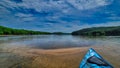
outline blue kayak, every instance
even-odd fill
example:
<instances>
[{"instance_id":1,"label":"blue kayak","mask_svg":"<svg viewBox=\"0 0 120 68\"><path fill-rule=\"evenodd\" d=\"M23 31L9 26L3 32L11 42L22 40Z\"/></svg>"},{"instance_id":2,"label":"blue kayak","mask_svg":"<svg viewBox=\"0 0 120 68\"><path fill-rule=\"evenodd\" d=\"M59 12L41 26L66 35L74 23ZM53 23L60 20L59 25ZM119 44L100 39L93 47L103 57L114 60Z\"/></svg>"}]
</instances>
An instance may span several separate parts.
<instances>
[{"instance_id":1,"label":"blue kayak","mask_svg":"<svg viewBox=\"0 0 120 68\"><path fill-rule=\"evenodd\" d=\"M105 60L92 48L90 48L82 60L79 68L114 68L112 65Z\"/></svg>"}]
</instances>

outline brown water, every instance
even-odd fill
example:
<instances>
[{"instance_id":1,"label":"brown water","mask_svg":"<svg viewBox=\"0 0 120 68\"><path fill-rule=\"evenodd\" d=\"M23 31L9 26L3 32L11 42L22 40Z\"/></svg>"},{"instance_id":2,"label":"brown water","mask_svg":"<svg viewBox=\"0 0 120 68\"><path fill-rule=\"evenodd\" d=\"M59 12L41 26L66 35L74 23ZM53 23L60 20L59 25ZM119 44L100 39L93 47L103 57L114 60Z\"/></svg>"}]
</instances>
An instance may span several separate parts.
<instances>
[{"instance_id":1,"label":"brown water","mask_svg":"<svg viewBox=\"0 0 120 68\"><path fill-rule=\"evenodd\" d=\"M23 55L26 50L38 49L36 50L43 49L47 50L50 49L56 49L67 48L71 48L88 47L100 47L104 49L102 50L97 50L107 58L106 54L107 55L109 55L112 57L108 57L108 59L111 58L115 59L117 63L119 61L119 59L118 59L120 55L120 38L119 36L113 37L114 36L104 37L83 37L79 36L63 35L33 35L31 36L0 36L0 68L7 68L11 67L11 68L22 63L23 62L25 62L32 58L30 56L30 58L20 55L21 51ZM115 61L109 60L114 63ZM27 53L26 51L25 55ZM49 59L49 58L50 57L46 58ZM116 63L118 66L119 66L118 64ZM18 68L20 68L19 65ZM106 52L101 52L104 51Z\"/></svg>"}]
</instances>

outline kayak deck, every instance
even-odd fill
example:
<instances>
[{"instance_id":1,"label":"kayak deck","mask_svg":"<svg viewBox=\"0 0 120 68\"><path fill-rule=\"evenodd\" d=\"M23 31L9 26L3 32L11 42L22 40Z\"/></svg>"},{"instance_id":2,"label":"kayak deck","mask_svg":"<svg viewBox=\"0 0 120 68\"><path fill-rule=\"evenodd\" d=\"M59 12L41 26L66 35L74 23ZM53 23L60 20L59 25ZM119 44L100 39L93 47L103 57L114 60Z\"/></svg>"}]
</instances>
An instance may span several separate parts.
<instances>
[{"instance_id":1,"label":"kayak deck","mask_svg":"<svg viewBox=\"0 0 120 68\"><path fill-rule=\"evenodd\" d=\"M90 48L82 60L82 61L79 68L114 68L112 65L105 60L92 48Z\"/></svg>"}]
</instances>

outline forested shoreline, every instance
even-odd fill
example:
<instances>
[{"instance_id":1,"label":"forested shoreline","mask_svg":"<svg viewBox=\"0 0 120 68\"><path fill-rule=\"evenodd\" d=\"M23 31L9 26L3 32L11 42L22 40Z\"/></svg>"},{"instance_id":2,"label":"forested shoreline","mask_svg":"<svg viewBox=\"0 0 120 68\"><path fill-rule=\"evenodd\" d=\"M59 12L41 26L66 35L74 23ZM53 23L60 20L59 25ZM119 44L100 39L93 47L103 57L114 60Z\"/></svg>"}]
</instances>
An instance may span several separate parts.
<instances>
[{"instance_id":1,"label":"forested shoreline","mask_svg":"<svg viewBox=\"0 0 120 68\"><path fill-rule=\"evenodd\" d=\"M120 36L120 26L116 26L112 27L97 27L87 28L76 31L72 32L72 35L76 35L87 36Z\"/></svg>"},{"instance_id":2,"label":"forested shoreline","mask_svg":"<svg viewBox=\"0 0 120 68\"><path fill-rule=\"evenodd\" d=\"M29 30L19 29L15 29L2 26L0 26L0 35L34 35L47 34L52 34L50 32L46 32L36 31Z\"/></svg>"},{"instance_id":3,"label":"forested shoreline","mask_svg":"<svg viewBox=\"0 0 120 68\"><path fill-rule=\"evenodd\" d=\"M89 36L120 36L120 26L115 26L113 27L97 27L87 28L75 31L70 34L74 35ZM46 34L50 34L63 35L64 34L65 35L69 35L69 33L55 32L52 33L48 32L36 31L21 29L15 29L2 26L0 26L0 35L37 35Z\"/></svg>"}]
</instances>

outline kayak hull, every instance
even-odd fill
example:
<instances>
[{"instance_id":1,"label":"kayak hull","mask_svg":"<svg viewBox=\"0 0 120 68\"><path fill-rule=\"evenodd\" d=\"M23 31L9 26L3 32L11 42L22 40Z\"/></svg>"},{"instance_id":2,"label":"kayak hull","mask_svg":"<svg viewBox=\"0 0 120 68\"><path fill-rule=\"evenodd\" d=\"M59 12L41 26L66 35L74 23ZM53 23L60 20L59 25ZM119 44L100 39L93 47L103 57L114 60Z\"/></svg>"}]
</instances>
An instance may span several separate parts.
<instances>
[{"instance_id":1,"label":"kayak hull","mask_svg":"<svg viewBox=\"0 0 120 68\"><path fill-rule=\"evenodd\" d=\"M114 68L112 65L102 58L102 56L101 56L92 48L90 48L82 60L80 64L79 68Z\"/></svg>"}]
</instances>

